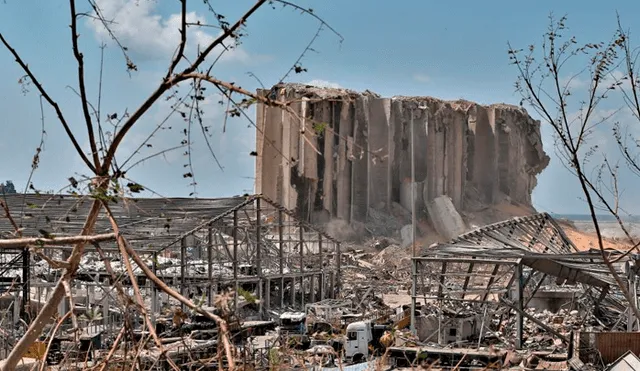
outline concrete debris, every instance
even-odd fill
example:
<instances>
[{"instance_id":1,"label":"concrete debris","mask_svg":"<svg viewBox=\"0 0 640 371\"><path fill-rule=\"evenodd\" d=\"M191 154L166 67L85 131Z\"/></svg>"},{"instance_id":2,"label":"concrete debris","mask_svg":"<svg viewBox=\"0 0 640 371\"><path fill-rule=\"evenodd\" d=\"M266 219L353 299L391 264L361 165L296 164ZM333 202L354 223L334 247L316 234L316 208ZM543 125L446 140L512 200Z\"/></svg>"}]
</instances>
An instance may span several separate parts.
<instances>
[{"instance_id":1,"label":"concrete debris","mask_svg":"<svg viewBox=\"0 0 640 371\"><path fill-rule=\"evenodd\" d=\"M413 244L413 226L409 224L402 227L400 231L401 239L401 248L405 248Z\"/></svg>"},{"instance_id":2,"label":"concrete debris","mask_svg":"<svg viewBox=\"0 0 640 371\"><path fill-rule=\"evenodd\" d=\"M367 232L372 236L392 236L396 235L403 225L402 220L387 212L381 211L371 208L369 211L369 217L364 225Z\"/></svg>"},{"instance_id":3,"label":"concrete debris","mask_svg":"<svg viewBox=\"0 0 640 371\"><path fill-rule=\"evenodd\" d=\"M446 239L450 240L460 235L466 231L466 226L460 215L449 197L445 196L436 197L431 203L427 204L427 208L432 224L437 232Z\"/></svg>"},{"instance_id":4,"label":"concrete debris","mask_svg":"<svg viewBox=\"0 0 640 371\"><path fill-rule=\"evenodd\" d=\"M400 184L400 205L404 207L406 210L411 211L414 206L419 214L424 208L425 204L423 196L424 182L417 182L411 183L409 179ZM412 198L412 191L413 193L413 201Z\"/></svg>"}]
</instances>

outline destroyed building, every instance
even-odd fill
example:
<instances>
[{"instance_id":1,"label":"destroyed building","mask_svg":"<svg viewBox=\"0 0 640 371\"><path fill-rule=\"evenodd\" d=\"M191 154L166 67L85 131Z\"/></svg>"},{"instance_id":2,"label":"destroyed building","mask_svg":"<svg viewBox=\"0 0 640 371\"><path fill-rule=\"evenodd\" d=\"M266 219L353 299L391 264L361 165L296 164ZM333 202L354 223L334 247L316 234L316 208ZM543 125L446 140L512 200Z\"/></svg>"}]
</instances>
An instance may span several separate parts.
<instances>
[{"instance_id":1,"label":"destroyed building","mask_svg":"<svg viewBox=\"0 0 640 371\"><path fill-rule=\"evenodd\" d=\"M366 222L371 210L390 211L396 202L411 210L412 126L414 139L415 201L421 214L440 196L447 195L456 211L473 213L504 201L534 212L531 202L531 193L536 184L536 177L548 164L549 158L543 150L539 122L531 118L523 108L502 104L485 106L466 101L445 101L428 97L398 97L384 98L369 91L361 93L343 89L328 89L296 84L284 84L258 92L269 99L289 102L288 110L259 103L257 110L257 137L256 192L268 196L289 209L295 209L302 219L319 224L335 218L351 222ZM437 215L429 215L432 223L437 225Z\"/></svg>"}]
</instances>

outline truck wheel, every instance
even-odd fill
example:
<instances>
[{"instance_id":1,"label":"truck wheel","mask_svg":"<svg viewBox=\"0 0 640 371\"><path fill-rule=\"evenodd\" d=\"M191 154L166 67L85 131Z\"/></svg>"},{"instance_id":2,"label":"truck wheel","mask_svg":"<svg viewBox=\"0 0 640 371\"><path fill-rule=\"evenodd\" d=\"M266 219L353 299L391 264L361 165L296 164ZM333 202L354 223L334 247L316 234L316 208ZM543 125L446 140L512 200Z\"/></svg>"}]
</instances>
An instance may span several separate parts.
<instances>
[{"instance_id":1,"label":"truck wheel","mask_svg":"<svg viewBox=\"0 0 640 371\"><path fill-rule=\"evenodd\" d=\"M357 354L355 354L352 359L354 364L360 363L364 362L364 355L359 353Z\"/></svg>"}]
</instances>

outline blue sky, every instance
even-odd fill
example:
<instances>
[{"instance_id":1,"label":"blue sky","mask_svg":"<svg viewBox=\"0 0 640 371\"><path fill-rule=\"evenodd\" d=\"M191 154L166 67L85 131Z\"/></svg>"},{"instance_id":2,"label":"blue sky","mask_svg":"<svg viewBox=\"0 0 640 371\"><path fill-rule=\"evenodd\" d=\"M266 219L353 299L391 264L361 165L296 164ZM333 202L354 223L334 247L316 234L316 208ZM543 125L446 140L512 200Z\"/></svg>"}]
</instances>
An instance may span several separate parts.
<instances>
[{"instance_id":1,"label":"blue sky","mask_svg":"<svg viewBox=\"0 0 640 371\"><path fill-rule=\"evenodd\" d=\"M512 87L517 74L507 59L507 40L518 47L538 42L547 25L549 12L568 14L571 31L583 42L607 40L615 29L615 11L619 10L626 26L640 33L640 24L631 16L639 13L640 3L633 1L580 1L463 1L453 2L418 0L391 1L337 0L295 0L298 5L312 8L345 38L343 42L326 29L302 63L309 71L289 78L298 82L323 81L356 90L369 89L383 95L427 95L447 99L462 98L482 103L503 102L517 104L520 99ZM100 28L86 18L80 22L80 43L87 65L88 90L95 104L97 100L101 40L106 40L102 106L103 115L134 110L152 91L165 71L177 38L177 28L172 26L179 9L178 0L137 0L133 6L124 0L100 0L99 4L119 22L113 28L140 69L129 76L125 70L122 55ZM68 5L63 1L28 2L16 0L0 1L0 31L14 45L62 108L75 130L81 134L83 122L78 99L68 85L76 85L76 70L70 44ZM267 86L277 82L293 63L317 30L318 22L311 17L277 6L275 10L265 6L248 21L249 36L238 49L227 55L213 70L214 75L253 90L259 85L247 72L252 72ZM212 127L211 145L224 167L224 172L216 166L201 134L195 137L192 161L199 197L227 196L251 191L254 159L248 155L254 145L254 130L245 119L230 119L222 133L222 107L216 103L219 98L210 94L205 110L205 124ZM18 80L23 73L6 50L0 49L0 108L2 114L0 142L0 179L11 179L22 189L28 178L32 155L39 141L41 121L38 96L32 88L24 95ZM86 173L50 108L45 106L45 149L33 182L37 188L56 190L66 185L68 177ZM574 180L553 154L550 131L544 127L545 147L553 162L542 175L534 194L534 204L541 210L562 213L582 213L585 209ZM187 160L179 150L135 166L128 175L160 194L168 196L186 196L193 191L189 179L182 178ZM179 144L184 123L177 114L166 123L173 129L162 130L134 161L156 151ZM149 113L124 147L120 163L167 113L171 104L168 100ZM220 0L218 11L232 21L253 2L245 0ZM640 214L640 197L633 194L634 177L622 179L628 211ZM211 22L213 18L200 1L192 0L193 17ZM192 40L208 40L217 30L206 30L191 34ZM90 8L84 1L78 0L78 9L89 12ZM188 52L195 56L195 43Z\"/></svg>"}]
</instances>

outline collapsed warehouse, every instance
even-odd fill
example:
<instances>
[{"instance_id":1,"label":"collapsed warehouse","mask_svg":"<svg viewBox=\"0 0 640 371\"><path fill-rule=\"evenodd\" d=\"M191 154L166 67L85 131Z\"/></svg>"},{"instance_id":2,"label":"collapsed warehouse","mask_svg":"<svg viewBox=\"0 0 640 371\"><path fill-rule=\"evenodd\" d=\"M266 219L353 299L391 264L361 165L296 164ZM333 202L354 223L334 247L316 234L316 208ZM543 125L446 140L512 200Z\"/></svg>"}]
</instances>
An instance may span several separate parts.
<instances>
[{"instance_id":1,"label":"collapsed warehouse","mask_svg":"<svg viewBox=\"0 0 640 371\"><path fill-rule=\"evenodd\" d=\"M244 322L261 320L280 308L302 310L305 304L335 298L340 289L340 243L306 223L299 221L287 210L263 196L249 196L224 199L123 199L111 207L122 233L159 278L199 304L213 309L215 295L235 291L230 308ZM3 329L0 344L1 359L5 357L25 330L24 325L31 320L49 297L63 270L50 265L51 261L61 261L68 257L71 247L45 245L22 249L3 249L0 269L4 282L3 309ZM87 247L74 282L72 303L67 297L59 306L59 318L64 317L72 304L74 313L82 315L83 331L98 334L112 340L122 328L124 316L114 285L114 278L125 286L127 295L134 295L121 256L112 235L111 241L103 241ZM58 238L77 235L81 229L91 203L89 197L36 194L30 195L8 195L4 197L15 221L19 221L26 236ZM176 314L187 310L176 301L171 299L147 278L139 267L135 267L136 279L144 294L146 304L158 328L174 328ZM1 218L0 225L4 238L12 237L13 228L7 218ZM112 231L108 220L103 214L96 224L96 232ZM112 273L103 263L109 260ZM208 327L216 328L215 322Z\"/></svg>"},{"instance_id":2,"label":"collapsed warehouse","mask_svg":"<svg viewBox=\"0 0 640 371\"><path fill-rule=\"evenodd\" d=\"M557 221L531 207L531 191L549 160L542 148L538 123L519 108L503 105L482 106L465 101L446 102L431 98L381 98L374 94L285 84L260 94L290 102L291 111L258 106L256 184L258 195L219 199L119 199L111 206L122 233L156 276L205 310L227 317L238 364L255 369L285 369L297 367L331 370L394 367L426 366L435 369L602 369L640 353L640 326L603 259L603 253L574 245ZM62 369L85 368L104 358L126 327L133 333L108 362L116 368L135 367L125 350L150 332L138 313L128 325L129 302L123 304L115 283L123 285L126 296L133 297L133 283L128 276L108 219L102 214L94 231L106 237L87 248L72 288L72 300L65 299L58 309L59 328L48 328L24 357ZM137 355L148 369L171 369L171 361L184 369L224 369L228 364L220 363L217 324L171 298L134 265L135 281L140 287L153 324L165 347L164 352L150 341ZM3 249L0 255L3 291L1 304L0 358L5 358L49 296L63 269L49 264L67 258L71 247L36 245L28 249ZM4 196L15 220L21 224L24 237L59 238L78 235L91 204L91 197L36 194ZM635 298L637 290L637 256L612 250L605 254ZM0 218L1 238L14 238L14 229L6 218ZM405 234L414 207L418 216L415 240ZM80 331L75 332L68 313L75 313Z\"/></svg>"}]
</instances>

